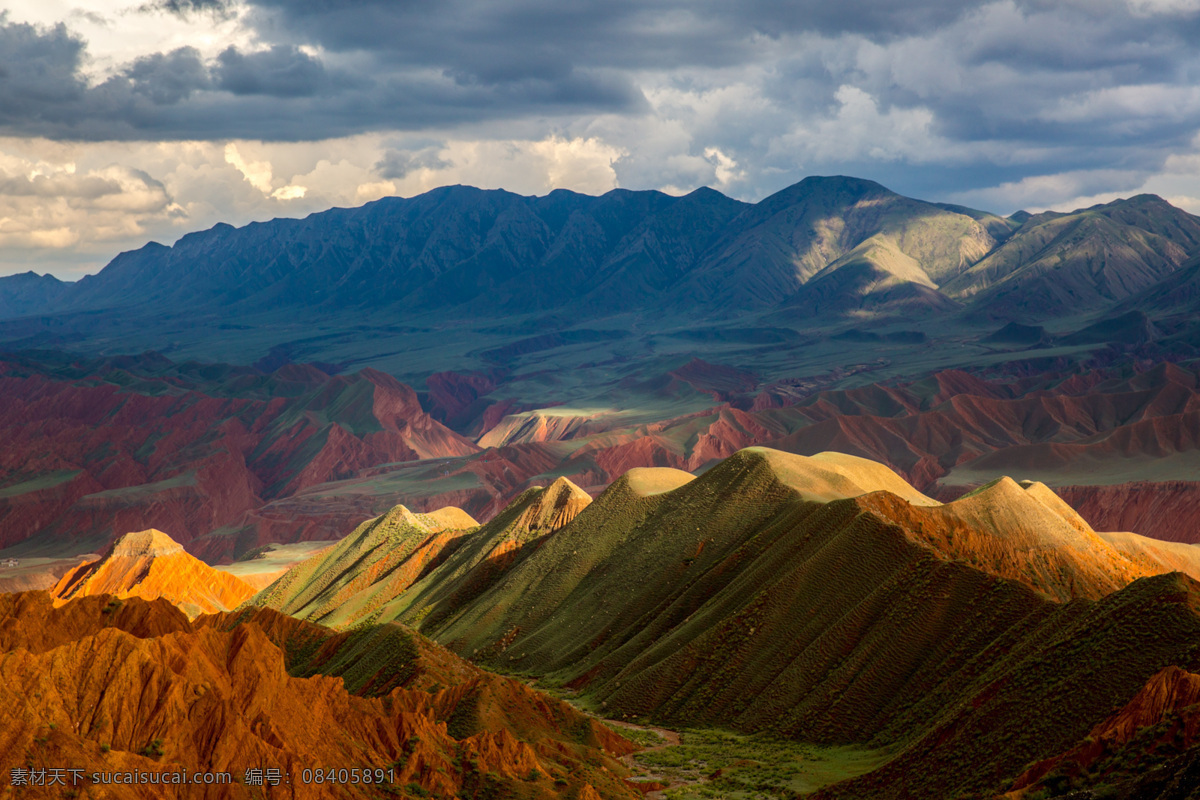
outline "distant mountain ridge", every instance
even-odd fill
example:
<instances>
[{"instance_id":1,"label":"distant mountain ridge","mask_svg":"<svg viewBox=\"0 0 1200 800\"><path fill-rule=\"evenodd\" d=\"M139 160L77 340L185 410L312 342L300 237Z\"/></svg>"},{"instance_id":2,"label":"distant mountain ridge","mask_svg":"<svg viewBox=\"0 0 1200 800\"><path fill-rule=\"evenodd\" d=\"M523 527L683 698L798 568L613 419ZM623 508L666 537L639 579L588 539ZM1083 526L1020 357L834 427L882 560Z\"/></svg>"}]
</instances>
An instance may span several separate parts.
<instances>
[{"instance_id":1,"label":"distant mountain ridge","mask_svg":"<svg viewBox=\"0 0 1200 800\"><path fill-rule=\"evenodd\" d=\"M486 309L490 314L585 308L591 311L669 307L709 313L782 307L798 313L841 313L880 306L948 312L967 302L996 316L1046 315L1102 308L1148 289L1200 251L1200 220L1149 194L1075 212L1001 217L976 210L905 198L868 179L813 176L752 205L704 188L678 198L654 191L614 190L596 198L560 189L540 198L462 186L443 187L411 198L388 197L353 209L336 208L300 219L278 219L237 228L224 224L184 236L170 248L156 243L117 256L100 273L70 284L29 274L0 279L0 317L113 309L160 315L174 308L215 311L225 317L290 307L330 310L396 307Z\"/></svg>"}]
</instances>

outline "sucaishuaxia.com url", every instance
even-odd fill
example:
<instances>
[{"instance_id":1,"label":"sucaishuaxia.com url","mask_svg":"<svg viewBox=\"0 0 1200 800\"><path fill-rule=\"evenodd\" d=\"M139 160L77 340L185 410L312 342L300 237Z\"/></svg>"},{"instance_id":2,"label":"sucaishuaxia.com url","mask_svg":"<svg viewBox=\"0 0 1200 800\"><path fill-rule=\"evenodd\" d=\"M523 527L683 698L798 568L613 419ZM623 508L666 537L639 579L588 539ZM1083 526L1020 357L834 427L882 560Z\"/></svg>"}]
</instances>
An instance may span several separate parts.
<instances>
[{"instance_id":1,"label":"sucaishuaxia.com url","mask_svg":"<svg viewBox=\"0 0 1200 800\"><path fill-rule=\"evenodd\" d=\"M140 771L91 771L69 768L15 768L10 771L10 784L15 787L77 786L83 784L112 785L223 785L235 783L230 772L192 772L187 770L158 772Z\"/></svg>"}]
</instances>

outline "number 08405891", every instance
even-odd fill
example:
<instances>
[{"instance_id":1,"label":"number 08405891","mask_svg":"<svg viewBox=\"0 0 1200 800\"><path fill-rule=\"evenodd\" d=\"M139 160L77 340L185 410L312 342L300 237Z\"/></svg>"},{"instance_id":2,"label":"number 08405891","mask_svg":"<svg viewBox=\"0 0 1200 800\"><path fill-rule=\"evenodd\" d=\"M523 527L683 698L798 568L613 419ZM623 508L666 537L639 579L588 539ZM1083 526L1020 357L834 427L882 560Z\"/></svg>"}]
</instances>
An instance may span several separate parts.
<instances>
[{"instance_id":1,"label":"number 08405891","mask_svg":"<svg viewBox=\"0 0 1200 800\"><path fill-rule=\"evenodd\" d=\"M301 771L301 781L305 784L372 784L395 783L394 768L331 768L325 769L319 768L307 769Z\"/></svg>"}]
</instances>

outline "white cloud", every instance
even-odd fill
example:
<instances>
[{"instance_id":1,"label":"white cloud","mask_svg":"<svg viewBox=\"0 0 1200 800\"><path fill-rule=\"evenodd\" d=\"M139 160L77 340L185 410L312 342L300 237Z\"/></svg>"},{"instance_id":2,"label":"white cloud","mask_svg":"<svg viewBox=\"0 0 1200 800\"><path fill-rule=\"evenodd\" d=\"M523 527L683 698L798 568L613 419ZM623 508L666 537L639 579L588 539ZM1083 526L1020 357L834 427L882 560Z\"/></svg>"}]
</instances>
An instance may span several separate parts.
<instances>
[{"instance_id":1,"label":"white cloud","mask_svg":"<svg viewBox=\"0 0 1200 800\"><path fill-rule=\"evenodd\" d=\"M292 200L304 198L307 192L307 187L290 184L273 191L270 196L275 199L280 200Z\"/></svg>"},{"instance_id":2,"label":"white cloud","mask_svg":"<svg viewBox=\"0 0 1200 800\"><path fill-rule=\"evenodd\" d=\"M953 148L951 143L940 140L932 131L933 114L924 108L892 108L882 112L875 98L857 86L843 85L835 92L838 107L833 114L799 123L790 132L772 141L771 150L778 155L788 154L804 165L862 160L887 161L905 160L917 163L945 159Z\"/></svg>"},{"instance_id":3,"label":"white cloud","mask_svg":"<svg viewBox=\"0 0 1200 800\"><path fill-rule=\"evenodd\" d=\"M225 161L236 168L250 184L264 194L275 200L293 200L305 197L307 193L307 187L291 183L273 189L273 170L270 161L265 160L248 162L243 158L236 143L231 142L226 145L224 152Z\"/></svg>"},{"instance_id":4,"label":"white cloud","mask_svg":"<svg viewBox=\"0 0 1200 800\"><path fill-rule=\"evenodd\" d=\"M715 147L709 147L704 150L704 155L714 166L714 172L718 186L725 186L745 178L745 170L738 168L738 163L719 149Z\"/></svg>"},{"instance_id":5,"label":"white cloud","mask_svg":"<svg viewBox=\"0 0 1200 800\"><path fill-rule=\"evenodd\" d=\"M954 194L947 198L951 202L988 209L1007 214L1020 209L1035 212L1046 210L1070 211L1138 193L1137 188L1147 179L1145 173L1120 170L1083 170L1033 176L987 188ZM1121 191L1100 192L1097 187L1121 187Z\"/></svg>"},{"instance_id":6,"label":"white cloud","mask_svg":"<svg viewBox=\"0 0 1200 800\"><path fill-rule=\"evenodd\" d=\"M1196 151L1169 157L1161 169L1152 172L1128 170L1084 170L1034 176L988 188L953 194L947 198L952 202L1008 213L1020 209L1036 212L1047 210L1070 211L1140 194L1156 194L1177 207L1194 214L1200 213L1200 138L1197 136Z\"/></svg>"},{"instance_id":7,"label":"white cloud","mask_svg":"<svg viewBox=\"0 0 1200 800\"><path fill-rule=\"evenodd\" d=\"M1057 122L1081 123L1125 119L1140 125L1156 125L1163 119L1185 120L1200 112L1200 87L1175 85L1159 84L1131 85L1098 89L1063 98L1059 104L1042 112L1039 116L1044 119Z\"/></svg>"},{"instance_id":8,"label":"white cloud","mask_svg":"<svg viewBox=\"0 0 1200 800\"><path fill-rule=\"evenodd\" d=\"M381 180L374 170L384 153L404 144L389 136L365 135L312 143L208 142L154 143L70 143L0 139L0 248L0 275L33 269L71 279L99 269L120 251L140 247L151 239L170 244L184 234L223 222L239 225L281 216L299 216L337 206L354 206L389 195L411 196L442 185L462 183L539 195L560 187L597 195L618 186L614 165L627 152L595 137L550 136L542 139L490 141L448 140L439 144L434 167L417 168L399 180ZM415 149L428 149L428 140L420 140Z\"/></svg>"},{"instance_id":9,"label":"white cloud","mask_svg":"<svg viewBox=\"0 0 1200 800\"><path fill-rule=\"evenodd\" d=\"M225 146L224 153L225 161L236 168L250 184L264 194L268 195L272 194L272 167L268 161L261 161L247 162L242 156L236 143L230 142Z\"/></svg>"},{"instance_id":10,"label":"white cloud","mask_svg":"<svg viewBox=\"0 0 1200 800\"><path fill-rule=\"evenodd\" d=\"M79 247L111 247L141 235L158 224L167 223L181 211L164 185L142 170L119 164L78 163L60 146L50 145L45 154L33 156L0 148L0 247L6 249L0 268L7 272L15 271L48 254L51 260L63 252Z\"/></svg>"},{"instance_id":11,"label":"white cloud","mask_svg":"<svg viewBox=\"0 0 1200 800\"><path fill-rule=\"evenodd\" d=\"M144 3L132 0L6 0L3 6L10 22L21 22L48 27L64 21L70 30L88 41L88 58L83 66L84 74L93 85L114 74L138 57L171 51L181 47L194 47L206 58L212 58L227 47L253 48L258 38L246 23L244 7L232 6L232 15L194 14L184 17L163 11L146 13L138 10Z\"/></svg>"}]
</instances>

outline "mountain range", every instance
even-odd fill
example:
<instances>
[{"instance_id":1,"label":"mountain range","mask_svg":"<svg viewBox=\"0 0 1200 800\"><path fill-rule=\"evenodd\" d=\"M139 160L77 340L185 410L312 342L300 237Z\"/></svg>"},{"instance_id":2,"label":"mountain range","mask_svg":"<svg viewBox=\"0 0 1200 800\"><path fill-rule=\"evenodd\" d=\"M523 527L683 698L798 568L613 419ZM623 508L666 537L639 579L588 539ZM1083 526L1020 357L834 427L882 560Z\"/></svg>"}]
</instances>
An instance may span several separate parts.
<instances>
[{"instance_id":1,"label":"mountain range","mask_svg":"<svg viewBox=\"0 0 1200 800\"><path fill-rule=\"evenodd\" d=\"M1097 533L1046 485L1003 478L946 504L926 497L881 463L839 453L802 456L748 447L698 476L669 468L631 469L594 500L565 479L526 492L482 527L458 508L420 515L398 506L291 569L237 610L189 619L164 600L187 601L188 582L169 585L159 598L82 596L62 602L38 592L3 595L0 647L4 648L8 757L39 762L67 756L92 768L154 768L157 762L241 771L257 760L297 769L342 758L347 740L434 796L629 796L641 786L616 759L637 747L567 705L462 661L525 677L609 718L686 728L723 728L754 737L802 742L829 754L850 748L872 754L866 767L827 769L815 798L1032 797L1103 789L1108 797L1168 799L1200 752L1194 721L1200 665L1200 549L1125 533ZM145 561L109 557L107 577L171 571L177 555L156 532L124 537ZM130 717L120 709L120 693L89 688L131 684L160 711ZM99 673L94 654L111 652L136 668ZM322 720L326 735L314 739L293 712L298 707ZM199 726L198 703L220 722Z\"/></svg>"},{"instance_id":2,"label":"mountain range","mask_svg":"<svg viewBox=\"0 0 1200 800\"><path fill-rule=\"evenodd\" d=\"M704 188L683 197L618 189L597 198L561 190L541 198L460 186L446 187L409 199L387 198L356 209L336 209L299 220L277 220L236 229L223 224L167 247L154 243L115 258L102 272L69 285L23 275L5 281L8 314L104 309L162 309L186 303L193 311L219 309L227 316L289 307L350 308L395 305L423 308L463 307L488 313L555 310L580 303L593 310L657 307L665 299L692 312L725 313L777 305L793 308L835 300L824 312L847 310L852 297L865 306L905 300L944 310L968 302L978 313L1032 315L1094 310L1130 297L1164 279L1200 248L1200 221L1150 194L1074 212L1002 218L979 211L904 198L867 179L809 178L752 206Z\"/></svg>"},{"instance_id":3,"label":"mountain range","mask_svg":"<svg viewBox=\"0 0 1200 800\"><path fill-rule=\"evenodd\" d=\"M631 469L593 502L565 480L523 495L489 524L447 536L400 509L366 524L331 550L301 564L249 602L346 629L398 620L477 662L582 692L605 716L645 719L659 725L719 727L834 745L868 745L891 754L884 766L824 790L829 797L949 797L1006 788L1028 762L1070 749L1116 705L1130 701L1165 663L1195 669L1200 550L1125 533L1097 533L1046 486L1003 478L947 505L931 500L876 462L836 453L806 457L750 447L697 477L669 468Z\"/></svg>"},{"instance_id":4,"label":"mountain range","mask_svg":"<svg viewBox=\"0 0 1200 800\"><path fill-rule=\"evenodd\" d=\"M961 326L979 318L1044 323L1128 307L1162 311L1162 297L1179 293L1165 281L1200 253L1200 220L1149 194L1067 213L1018 214L1005 218L976 210L906 198L865 179L829 177L807 179L752 205L703 188L680 198L650 191L615 190L597 198L561 190L540 198L452 185L411 198L386 198L361 207L234 227L225 224L185 236L170 247L155 243L120 255L98 273L73 283L27 274L0 279L0 315L9 318L0 340L72 342L90 350L111 339L148 342L147 332L170 333L187 352L215 354L218 348L199 339L207 326L281 327L280 316L303 308L340 334L353 324L379 326L382 311L424 321L448 318L474 322L540 315L539 327L594 338L604 330L570 330L582 322L633 312L648 329L663 330L684 319L756 318L782 328L807 328L814 316L831 322L844 318L947 317ZM244 352L262 355L288 341L250 338ZM350 349L359 358L379 355L366 341ZM190 336L181 314L194 324Z\"/></svg>"},{"instance_id":5,"label":"mountain range","mask_svg":"<svg viewBox=\"0 0 1200 800\"><path fill-rule=\"evenodd\" d=\"M945 501L1005 474L1044 482L1066 497L1096 529L1128 530L1166 540L1200 542L1200 377L1191 365L1063 367L1025 374L997 371L990 377L949 370L911 381L884 380L838 390L835 375L768 381L750 372L694 359L634 389L642 404L639 417L603 409L551 407L527 410L503 394L506 385L481 375L435 374L420 393L375 370L332 376L310 366L287 364L267 373L258 368L170 361L158 355L96 359L43 353L8 354L0 363L0 427L9 446L0 454L0 535L12 554L27 559L101 554L122 532L157 528L210 564L262 554L264 548L338 539L361 522L402 503L420 514L451 504L486 522L525 490L567 477L593 496L630 468L659 466L699 472L747 445L764 445L805 456L834 449L885 463L925 494ZM0 568L0 587L51 588L67 565L29 584ZM866 339L860 346L890 346Z\"/></svg>"}]
</instances>

